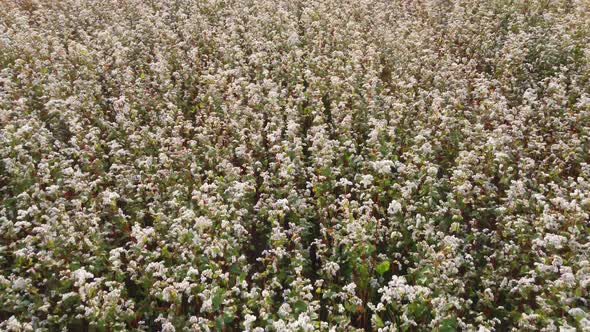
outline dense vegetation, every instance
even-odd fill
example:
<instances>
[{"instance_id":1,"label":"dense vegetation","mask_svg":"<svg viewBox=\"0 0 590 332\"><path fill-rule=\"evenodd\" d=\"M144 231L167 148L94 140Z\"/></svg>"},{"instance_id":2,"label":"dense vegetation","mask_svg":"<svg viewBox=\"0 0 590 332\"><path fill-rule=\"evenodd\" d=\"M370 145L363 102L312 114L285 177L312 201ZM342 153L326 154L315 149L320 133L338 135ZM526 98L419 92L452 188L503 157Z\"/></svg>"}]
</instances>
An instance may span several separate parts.
<instances>
[{"instance_id":1,"label":"dense vegetation","mask_svg":"<svg viewBox=\"0 0 590 332\"><path fill-rule=\"evenodd\" d=\"M583 0L80 0L0 0L0 331L350 331L354 330L391 331L590 331L590 2Z\"/></svg>"}]
</instances>

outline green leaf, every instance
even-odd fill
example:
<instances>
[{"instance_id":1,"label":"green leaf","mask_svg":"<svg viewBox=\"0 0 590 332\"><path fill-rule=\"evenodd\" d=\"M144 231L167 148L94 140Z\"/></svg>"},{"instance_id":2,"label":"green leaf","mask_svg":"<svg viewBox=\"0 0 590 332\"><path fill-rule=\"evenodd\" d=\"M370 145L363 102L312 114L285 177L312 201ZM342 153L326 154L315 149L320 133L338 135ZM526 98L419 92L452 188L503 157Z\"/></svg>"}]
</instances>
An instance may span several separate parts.
<instances>
[{"instance_id":1,"label":"green leaf","mask_svg":"<svg viewBox=\"0 0 590 332\"><path fill-rule=\"evenodd\" d=\"M215 325L216 331L222 331L225 324L222 316L219 316L215 318Z\"/></svg>"},{"instance_id":2,"label":"green leaf","mask_svg":"<svg viewBox=\"0 0 590 332\"><path fill-rule=\"evenodd\" d=\"M222 303L225 290L220 288L215 294L212 299L212 303L213 307L214 310L218 310L220 307Z\"/></svg>"},{"instance_id":3,"label":"green leaf","mask_svg":"<svg viewBox=\"0 0 590 332\"><path fill-rule=\"evenodd\" d=\"M376 327L379 328L385 327L384 326L384 324L382 320L379 315L373 314L374 319L376 323Z\"/></svg>"},{"instance_id":4,"label":"green leaf","mask_svg":"<svg viewBox=\"0 0 590 332\"><path fill-rule=\"evenodd\" d=\"M381 275L382 275L386 272L389 271L390 267L390 262L388 261L384 261L382 262L375 267L376 271Z\"/></svg>"},{"instance_id":5,"label":"green leaf","mask_svg":"<svg viewBox=\"0 0 590 332\"><path fill-rule=\"evenodd\" d=\"M62 301L62 306L63 304L64 308L68 308L77 306L81 301L81 300L80 296L76 294L67 298Z\"/></svg>"},{"instance_id":6,"label":"green leaf","mask_svg":"<svg viewBox=\"0 0 590 332\"><path fill-rule=\"evenodd\" d=\"M301 300L294 303L293 306L296 317L297 316L301 313L306 311L307 309L307 305L303 300L302 302Z\"/></svg>"},{"instance_id":7,"label":"green leaf","mask_svg":"<svg viewBox=\"0 0 590 332\"><path fill-rule=\"evenodd\" d=\"M417 284L420 285L427 285L431 283L432 281L432 269L429 267L424 267L417 271L416 270L415 279Z\"/></svg>"},{"instance_id":8,"label":"green leaf","mask_svg":"<svg viewBox=\"0 0 590 332\"><path fill-rule=\"evenodd\" d=\"M234 313L230 312L225 312L223 316L223 320L225 324L228 324L232 322L235 318L235 317Z\"/></svg>"},{"instance_id":9,"label":"green leaf","mask_svg":"<svg viewBox=\"0 0 590 332\"><path fill-rule=\"evenodd\" d=\"M453 332L457 330L457 322L456 318L447 318L441 322L439 329L440 332Z\"/></svg>"},{"instance_id":10,"label":"green leaf","mask_svg":"<svg viewBox=\"0 0 590 332\"><path fill-rule=\"evenodd\" d=\"M409 304L408 307L409 312L413 314L413 316L417 319L422 319L425 314L426 314L428 310L428 306L424 303L420 301L416 301Z\"/></svg>"}]
</instances>

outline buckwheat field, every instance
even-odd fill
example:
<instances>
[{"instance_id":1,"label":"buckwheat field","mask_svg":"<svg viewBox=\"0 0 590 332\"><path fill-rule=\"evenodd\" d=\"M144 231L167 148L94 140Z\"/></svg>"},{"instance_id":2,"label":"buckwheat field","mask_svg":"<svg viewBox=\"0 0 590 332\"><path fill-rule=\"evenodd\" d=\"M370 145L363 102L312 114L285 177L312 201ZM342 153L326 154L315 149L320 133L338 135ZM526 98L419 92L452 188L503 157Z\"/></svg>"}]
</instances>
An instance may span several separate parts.
<instances>
[{"instance_id":1,"label":"buckwheat field","mask_svg":"<svg viewBox=\"0 0 590 332\"><path fill-rule=\"evenodd\" d=\"M0 331L440 331L590 331L590 0L0 0Z\"/></svg>"}]
</instances>

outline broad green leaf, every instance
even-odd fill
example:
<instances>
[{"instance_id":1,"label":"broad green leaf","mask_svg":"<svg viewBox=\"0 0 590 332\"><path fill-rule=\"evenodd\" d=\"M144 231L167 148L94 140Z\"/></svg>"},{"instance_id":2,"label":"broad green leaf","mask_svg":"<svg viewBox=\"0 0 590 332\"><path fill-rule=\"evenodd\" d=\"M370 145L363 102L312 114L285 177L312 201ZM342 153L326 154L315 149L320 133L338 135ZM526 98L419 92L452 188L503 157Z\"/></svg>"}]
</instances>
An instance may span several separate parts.
<instances>
[{"instance_id":1,"label":"broad green leaf","mask_svg":"<svg viewBox=\"0 0 590 332\"><path fill-rule=\"evenodd\" d=\"M223 297L225 293L225 290L220 288L215 294L213 298L212 299L213 310L218 310L220 307L223 301Z\"/></svg>"},{"instance_id":2,"label":"broad green leaf","mask_svg":"<svg viewBox=\"0 0 590 332\"><path fill-rule=\"evenodd\" d=\"M382 262L375 267L376 271L381 275L382 275L386 272L389 271L390 267L390 262L388 261L384 261Z\"/></svg>"},{"instance_id":3,"label":"broad green leaf","mask_svg":"<svg viewBox=\"0 0 590 332\"><path fill-rule=\"evenodd\" d=\"M456 318L447 318L441 322L441 324L439 328L439 332L452 332L457 331L457 322Z\"/></svg>"},{"instance_id":4,"label":"broad green leaf","mask_svg":"<svg viewBox=\"0 0 590 332\"><path fill-rule=\"evenodd\" d=\"M374 319L376 323L376 327L379 328L385 327L384 326L384 324L380 316L375 314L373 314Z\"/></svg>"}]
</instances>

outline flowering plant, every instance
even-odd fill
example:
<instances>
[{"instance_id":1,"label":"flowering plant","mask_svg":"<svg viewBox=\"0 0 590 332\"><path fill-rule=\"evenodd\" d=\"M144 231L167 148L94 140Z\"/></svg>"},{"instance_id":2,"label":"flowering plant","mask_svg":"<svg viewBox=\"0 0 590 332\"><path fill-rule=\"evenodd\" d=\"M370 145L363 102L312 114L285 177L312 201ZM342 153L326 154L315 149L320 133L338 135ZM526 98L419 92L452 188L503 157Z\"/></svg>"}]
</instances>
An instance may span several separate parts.
<instances>
[{"instance_id":1,"label":"flowering plant","mask_svg":"<svg viewBox=\"0 0 590 332\"><path fill-rule=\"evenodd\" d=\"M168 0L10 0L0 1L0 330L7 331L428 331L590 331L590 4L584 0Z\"/></svg>"}]
</instances>

